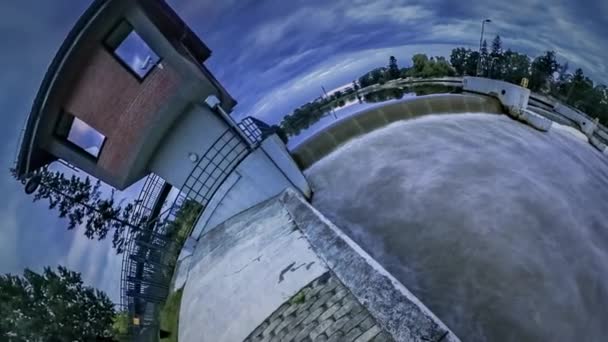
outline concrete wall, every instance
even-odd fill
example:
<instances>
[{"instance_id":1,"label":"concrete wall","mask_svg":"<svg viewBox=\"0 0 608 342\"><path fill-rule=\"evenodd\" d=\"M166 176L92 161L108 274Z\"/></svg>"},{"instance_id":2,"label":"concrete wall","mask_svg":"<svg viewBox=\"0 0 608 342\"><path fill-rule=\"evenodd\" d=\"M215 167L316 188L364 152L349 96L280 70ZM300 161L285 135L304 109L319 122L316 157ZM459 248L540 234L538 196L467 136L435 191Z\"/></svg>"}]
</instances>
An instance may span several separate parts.
<instances>
[{"instance_id":1,"label":"concrete wall","mask_svg":"<svg viewBox=\"0 0 608 342\"><path fill-rule=\"evenodd\" d=\"M309 249L309 245L291 221L287 212L280 209L280 203L275 201L249 211L211 231L201 239L191 260L191 267L183 295L180 311L179 340L184 342L205 341L242 341L283 303L307 285L327 271L320 259Z\"/></svg>"},{"instance_id":2,"label":"concrete wall","mask_svg":"<svg viewBox=\"0 0 608 342\"><path fill-rule=\"evenodd\" d=\"M192 153L196 154L201 159L205 153L220 136L229 128L228 124L223 121L214 113L204 105L193 105L186 110L174 124L161 142L149 165L149 170L158 175L174 187L181 188L190 174L193 168L198 161L194 162L188 157Z\"/></svg>"},{"instance_id":3,"label":"concrete wall","mask_svg":"<svg viewBox=\"0 0 608 342\"><path fill-rule=\"evenodd\" d=\"M588 136L592 135L596 128L597 128L597 124L593 120L571 108L566 105L559 103L557 103L554 108L554 111L561 115L562 115L575 122L578 124L582 132Z\"/></svg>"},{"instance_id":4,"label":"concrete wall","mask_svg":"<svg viewBox=\"0 0 608 342\"><path fill-rule=\"evenodd\" d=\"M511 112L521 112L527 108L530 94L530 90L507 82L477 77L464 77L463 82L463 90L490 95L497 97L506 108Z\"/></svg>"},{"instance_id":5,"label":"concrete wall","mask_svg":"<svg viewBox=\"0 0 608 342\"><path fill-rule=\"evenodd\" d=\"M263 148L258 148L243 160L218 190L198 221L192 234L193 238L197 238L202 234L235 215L278 194L287 188L299 190L276 165ZM295 177L295 171L291 169L290 174ZM309 188L306 182L304 187Z\"/></svg>"},{"instance_id":6,"label":"concrete wall","mask_svg":"<svg viewBox=\"0 0 608 342\"><path fill-rule=\"evenodd\" d=\"M281 194L280 200L292 218L299 230L303 232L315 253L319 256L337 277L366 308L384 329L390 333L396 341L431 341L456 342L460 339L416 297L402 284L351 239L313 207L294 192L288 190Z\"/></svg>"},{"instance_id":7,"label":"concrete wall","mask_svg":"<svg viewBox=\"0 0 608 342\"><path fill-rule=\"evenodd\" d=\"M312 197L312 191L307 181L302 172L289 153L286 146L280 138L275 134L262 141L261 147L274 163L297 189L307 198Z\"/></svg>"},{"instance_id":8,"label":"concrete wall","mask_svg":"<svg viewBox=\"0 0 608 342\"><path fill-rule=\"evenodd\" d=\"M360 112L337 122L309 138L292 150L291 154L301 169L305 169L335 150L342 144L356 137L367 133L399 120L405 120L425 115L434 114L462 113L471 112L493 113L502 114L503 110L499 101L491 97L472 94L442 94L438 95L422 96L411 99L389 103L383 106Z\"/></svg>"},{"instance_id":9,"label":"concrete wall","mask_svg":"<svg viewBox=\"0 0 608 342\"><path fill-rule=\"evenodd\" d=\"M354 242L312 207L296 191L288 190L280 195L233 217L201 236L192 256L182 299L178 337L180 341L258 341L318 341L429 341L458 342L458 338L413 295Z\"/></svg>"},{"instance_id":10,"label":"concrete wall","mask_svg":"<svg viewBox=\"0 0 608 342\"><path fill-rule=\"evenodd\" d=\"M502 105L510 116L535 128L542 131L548 131L551 126L551 121L527 109L531 93L529 89L512 84L507 82L485 78L475 77L464 77L463 82L463 90L488 95L498 98Z\"/></svg>"}]
</instances>

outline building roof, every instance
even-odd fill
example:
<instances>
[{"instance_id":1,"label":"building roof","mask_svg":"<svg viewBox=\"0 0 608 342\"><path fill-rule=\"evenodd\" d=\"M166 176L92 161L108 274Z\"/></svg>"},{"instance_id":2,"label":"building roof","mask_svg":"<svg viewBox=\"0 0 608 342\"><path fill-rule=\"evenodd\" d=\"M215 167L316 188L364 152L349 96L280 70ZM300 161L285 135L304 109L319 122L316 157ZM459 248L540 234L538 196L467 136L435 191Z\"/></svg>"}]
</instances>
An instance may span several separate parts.
<instances>
[{"instance_id":1,"label":"building roof","mask_svg":"<svg viewBox=\"0 0 608 342\"><path fill-rule=\"evenodd\" d=\"M69 56L73 48L78 42L81 35L98 14L111 3L125 0L94 0L74 25L61 45L47 70L33 103L32 108L23 129L21 144L15 163L15 170L18 177L23 177L28 173L56 159L56 158L43 151L33 151L38 123L43 112L46 100L53 86L57 76L63 67L64 63ZM180 41L199 65L204 74L213 82L225 99L227 107L232 108L236 103L202 64L210 56L211 51L164 0L130 0L138 3L146 12L163 33L170 38L175 38ZM33 152L42 153L33 160L32 156Z\"/></svg>"}]
</instances>

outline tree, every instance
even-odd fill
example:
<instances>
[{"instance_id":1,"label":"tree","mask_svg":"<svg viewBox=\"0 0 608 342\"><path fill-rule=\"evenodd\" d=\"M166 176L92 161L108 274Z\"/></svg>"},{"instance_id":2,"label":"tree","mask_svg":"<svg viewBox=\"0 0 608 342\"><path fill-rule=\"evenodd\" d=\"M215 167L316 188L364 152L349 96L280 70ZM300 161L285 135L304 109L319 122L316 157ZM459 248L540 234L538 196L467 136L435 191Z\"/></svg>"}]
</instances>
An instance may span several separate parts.
<instances>
[{"instance_id":1,"label":"tree","mask_svg":"<svg viewBox=\"0 0 608 342\"><path fill-rule=\"evenodd\" d=\"M133 217L134 211L134 203L129 203L123 207L120 203L117 204L114 198L114 190L112 189L108 198L101 198L100 181L98 180L93 184L88 176L83 180L73 175L69 179L60 171L50 171L45 167L32 176L40 183L34 195L33 201L48 200L49 208L58 211L59 217L68 219L68 230L84 225L86 238L102 240L113 230L113 247L121 254L124 243L124 233L127 228L137 229L138 227L130 222L136 219L146 219ZM17 177L16 172L12 170L13 176Z\"/></svg>"},{"instance_id":2,"label":"tree","mask_svg":"<svg viewBox=\"0 0 608 342\"><path fill-rule=\"evenodd\" d=\"M445 58L445 57L440 56L436 56L433 61L432 66L434 70L433 77L436 77L455 76L455 71L449 63Z\"/></svg>"},{"instance_id":3,"label":"tree","mask_svg":"<svg viewBox=\"0 0 608 342\"><path fill-rule=\"evenodd\" d=\"M130 319L128 311L124 310L123 311L117 312L114 317L112 327L113 340L124 341L129 341L129 323Z\"/></svg>"},{"instance_id":4,"label":"tree","mask_svg":"<svg viewBox=\"0 0 608 342\"><path fill-rule=\"evenodd\" d=\"M503 72L502 79L508 82L516 84L520 84L523 78L529 78L530 60L527 55L517 53L510 50L507 50L504 54L503 58L505 67Z\"/></svg>"},{"instance_id":5,"label":"tree","mask_svg":"<svg viewBox=\"0 0 608 342\"><path fill-rule=\"evenodd\" d=\"M485 40L484 39L480 50L479 72L480 76L488 77L488 67L489 55L487 45L487 41Z\"/></svg>"},{"instance_id":6,"label":"tree","mask_svg":"<svg viewBox=\"0 0 608 342\"><path fill-rule=\"evenodd\" d=\"M111 338L113 334L113 324L116 313L112 302L107 295L100 291L83 285L80 274L60 266L56 272L47 267L41 274L25 269L23 276L7 274L0 276L0 336L3 341L59 341L63 342L82 341L93 341L99 338Z\"/></svg>"},{"instance_id":7,"label":"tree","mask_svg":"<svg viewBox=\"0 0 608 342\"><path fill-rule=\"evenodd\" d=\"M359 83L361 88L362 88L375 84L379 83L380 79L383 78L384 80L384 76L386 69L387 68L382 67L381 68L377 68L372 70L359 78Z\"/></svg>"},{"instance_id":8,"label":"tree","mask_svg":"<svg viewBox=\"0 0 608 342\"><path fill-rule=\"evenodd\" d=\"M412 60L413 62L413 67L409 69L408 76L417 77L428 78L433 77L454 76L455 72L451 65L447 61L444 57L432 57L429 59L426 55L418 54L413 56Z\"/></svg>"},{"instance_id":9,"label":"tree","mask_svg":"<svg viewBox=\"0 0 608 342\"><path fill-rule=\"evenodd\" d=\"M455 71L458 76L462 76L467 74L466 71L466 67L467 59L470 58L470 50L463 48L456 48L452 50L450 57L450 62Z\"/></svg>"},{"instance_id":10,"label":"tree","mask_svg":"<svg viewBox=\"0 0 608 342\"><path fill-rule=\"evenodd\" d=\"M556 60L554 51L547 51L545 54L534 59L531 66L530 89L535 90L533 91L545 90L550 82L553 80L553 73L559 69L559 65Z\"/></svg>"},{"instance_id":11,"label":"tree","mask_svg":"<svg viewBox=\"0 0 608 342\"><path fill-rule=\"evenodd\" d=\"M489 62L488 77L496 79L503 79L503 75L505 71L504 56L502 48L502 44L501 39L499 35L497 35L492 42L491 51L489 56L490 58Z\"/></svg>"},{"instance_id":12,"label":"tree","mask_svg":"<svg viewBox=\"0 0 608 342\"><path fill-rule=\"evenodd\" d=\"M388 73L389 79L398 79L400 76L400 72L399 67L398 67L396 58L394 56L390 56L389 61L388 69Z\"/></svg>"},{"instance_id":13,"label":"tree","mask_svg":"<svg viewBox=\"0 0 608 342\"><path fill-rule=\"evenodd\" d=\"M492 42L490 55L493 57L497 57L502 56L503 53L502 48L502 43L501 39L499 35L496 35L493 41Z\"/></svg>"},{"instance_id":14,"label":"tree","mask_svg":"<svg viewBox=\"0 0 608 342\"><path fill-rule=\"evenodd\" d=\"M427 65L429 61L428 57L424 54L415 54L412 58L413 67L410 70L411 76L418 76L422 73L425 66L426 65Z\"/></svg>"},{"instance_id":15,"label":"tree","mask_svg":"<svg viewBox=\"0 0 608 342\"><path fill-rule=\"evenodd\" d=\"M360 88L356 80L353 80L352 85L353 83L353 89L356 91L358 91Z\"/></svg>"},{"instance_id":16,"label":"tree","mask_svg":"<svg viewBox=\"0 0 608 342\"><path fill-rule=\"evenodd\" d=\"M470 51L470 53L465 63L465 75L474 76L478 75L477 74L477 66L480 56L479 52L477 51Z\"/></svg>"}]
</instances>

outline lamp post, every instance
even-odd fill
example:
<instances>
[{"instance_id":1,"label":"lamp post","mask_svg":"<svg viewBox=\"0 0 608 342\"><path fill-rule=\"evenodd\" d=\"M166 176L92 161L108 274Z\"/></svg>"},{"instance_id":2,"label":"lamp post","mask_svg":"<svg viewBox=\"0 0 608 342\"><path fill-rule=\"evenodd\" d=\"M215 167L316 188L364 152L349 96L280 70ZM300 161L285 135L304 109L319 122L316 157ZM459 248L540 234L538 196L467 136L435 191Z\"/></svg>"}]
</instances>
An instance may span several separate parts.
<instances>
[{"instance_id":1,"label":"lamp post","mask_svg":"<svg viewBox=\"0 0 608 342\"><path fill-rule=\"evenodd\" d=\"M486 23L490 23L492 21L489 19L485 19L482 21L481 34L479 46L479 54L477 66L477 70L476 75L478 76L480 75L481 67L481 61L482 57L481 55L481 51L483 40L484 32Z\"/></svg>"}]
</instances>

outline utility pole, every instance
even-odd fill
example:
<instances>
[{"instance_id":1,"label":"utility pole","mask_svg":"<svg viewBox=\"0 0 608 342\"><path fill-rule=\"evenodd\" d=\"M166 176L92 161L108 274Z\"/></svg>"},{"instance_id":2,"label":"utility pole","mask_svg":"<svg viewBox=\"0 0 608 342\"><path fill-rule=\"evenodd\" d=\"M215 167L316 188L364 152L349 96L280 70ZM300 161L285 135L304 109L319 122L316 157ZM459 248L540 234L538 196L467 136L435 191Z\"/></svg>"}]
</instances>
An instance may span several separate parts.
<instances>
[{"instance_id":1,"label":"utility pole","mask_svg":"<svg viewBox=\"0 0 608 342\"><path fill-rule=\"evenodd\" d=\"M326 98L328 98L328 96L327 92L324 87L325 86L321 86L323 92ZM337 119L337 117L335 113L335 111L332 107L331 111L335 119Z\"/></svg>"},{"instance_id":2,"label":"utility pole","mask_svg":"<svg viewBox=\"0 0 608 342\"><path fill-rule=\"evenodd\" d=\"M482 57L481 52L483 40L484 32L486 23L490 23L492 21L489 19L485 19L482 21L481 34L479 46L479 56L477 65L476 76L480 76L481 68L481 61Z\"/></svg>"}]
</instances>

